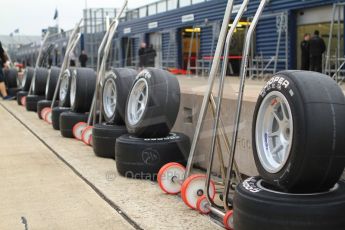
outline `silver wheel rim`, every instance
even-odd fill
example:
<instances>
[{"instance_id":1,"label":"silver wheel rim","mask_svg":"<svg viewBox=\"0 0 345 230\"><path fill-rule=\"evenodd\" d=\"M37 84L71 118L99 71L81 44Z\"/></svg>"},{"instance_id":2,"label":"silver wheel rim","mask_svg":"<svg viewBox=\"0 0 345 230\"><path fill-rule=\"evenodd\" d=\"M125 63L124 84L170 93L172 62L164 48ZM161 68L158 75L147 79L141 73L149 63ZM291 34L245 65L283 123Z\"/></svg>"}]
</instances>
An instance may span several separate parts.
<instances>
[{"instance_id":1,"label":"silver wheel rim","mask_svg":"<svg viewBox=\"0 0 345 230\"><path fill-rule=\"evenodd\" d=\"M264 99L259 109L256 124L255 138L257 151L260 162L266 171L273 173L279 172L285 165L289 157L293 138L293 120L290 106L285 96L281 93L277 91L272 91Z\"/></svg>"},{"instance_id":2,"label":"silver wheel rim","mask_svg":"<svg viewBox=\"0 0 345 230\"><path fill-rule=\"evenodd\" d=\"M59 99L62 101L64 101L67 95L68 91L69 83L69 79L70 75L68 71L67 71L63 74L62 78L59 92Z\"/></svg>"},{"instance_id":3,"label":"silver wheel rim","mask_svg":"<svg viewBox=\"0 0 345 230\"><path fill-rule=\"evenodd\" d=\"M130 125L135 125L139 122L143 115L147 104L148 96L148 86L146 80L142 78L136 82L131 91L128 103L127 111L128 121Z\"/></svg>"},{"instance_id":4,"label":"silver wheel rim","mask_svg":"<svg viewBox=\"0 0 345 230\"><path fill-rule=\"evenodd\" d=\"M75 70L72 75L71 85L70 94L70 101L71 107L73 107L75 102L76 94L76 77L77 73Z\"/></svg>"},{"instance_id":5,"label":"silver wheel rim","mask_svg":"<svg viewBox=\"0 0 345 230\"><path fill-rule=\"evenodd\" d=\"M117 92L116 85L114 79L110 78L105 83L103 93L103 106L104 112L107 118L112 118L115 113L117 104Z\"/></svg>"}]
</instances>

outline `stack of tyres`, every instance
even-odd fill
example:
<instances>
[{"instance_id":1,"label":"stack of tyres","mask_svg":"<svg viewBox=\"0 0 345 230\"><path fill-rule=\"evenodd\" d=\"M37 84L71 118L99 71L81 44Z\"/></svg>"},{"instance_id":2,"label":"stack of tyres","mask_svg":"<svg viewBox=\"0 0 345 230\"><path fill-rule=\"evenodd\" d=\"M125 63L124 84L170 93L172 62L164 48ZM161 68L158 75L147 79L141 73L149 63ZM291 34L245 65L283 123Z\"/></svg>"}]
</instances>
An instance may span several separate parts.
<instances>
[{"instance_id":1,"label":"stack of tyres","mask_svg":"<svg viewBox=\"0 0 345 230\"><path fill-rule=\"evenodd\" d=\"M21 89L18 84L18 73L17 69L13 68L9 68L11 69L5 69L4 72L4 80L7 92L9 96L16 96L17 92L19 92Z\"/></svg>"},{"instance_id":2,"label":"stack of tyres","mask_svg":"<svg viewBox=\"0 0 345 230\"><path fill-rule=\"evenodd\" d=\"M71 106L70 110L62 112L59 117L59 125L60 131L62 136L68 138L73 138L73 128L77 123L82 122L86 122L88 117L88 113L90 109L92 101L93 96L95 91L96 81L96 74L94 70L89 68L76 68L72 70L72 74L70 80L69 105ZM60 92L60 97L62 95Z\"/></svg>"},{"instance_id":3,"label":"stack of tyres","mask_svg":"<svg viewBox=\"0 0 345 230\"><path fill-rule=\"evenodd\" d=\"M95 155L101 157L115 159L115 148L114 148L116 140L121 136L128 133L125 124L125 113L126 103L129 93L137 75L138 74L136 70L125 68L114 68L106 73L101 93L102 97L102 114L105 122L100 124L95 124L92 129L92 144Z\"/></svg>"},{"instance_id":4,"label":"stack of tyres","mask_svg":"<svg viewBox=\"0 0 345 230\"><path fill-rule=\"evenodd\" d=\"M29 111L37 112L37 105L38 101L43 100L45 97L45 90L49 72L48 69L44 68L37 68L33 71L35 71L35 77L32 79L31 84L32 94L27 96L26 97L26 101L25 105L28 112Z\"/></svg>"},{"instance_id":5,"label":"stack of tyres","mask_svg":"<svg viewBox=\"0 0 345 230\"><path fill-rule=\"evenodd\" d=\"M42 111L46 108L50 108L52 103L52 101L60 72L60 68L56 67L51 67L49 71L48 78L46 83L45 92L45 98L44 100L40 100L37 104L37 112L39 119L44 119L44 112L42 115ZM57 106L58 104L58 96L57 96L54 106Z\"/></svg>"},{"instance_id":6,"label":"stack of tyres","mask_svg":"<svg viewBox=\"0 0 345 230\"><path fill-rule=\"evenodd\" d=\"M25 106L26 98L27 95L30 88L31 82L34 72L34 68L30 67L27 67L24 73L23 78L21 84L21 91L17 92L17 101L18 105L22 105Z\"/></svg>"},{"instance_id":7,"label":"stack of tyres","mask_svg":"<svg viewBox=\"0 0 345 230\"><path fill-rule=\"evenodd\" d=\"M283 229L294 230L325 229L340 230L345 229L345 182L340 180L345 164L345 99L342 91L336 83L328 76L319 73L304 71L285 71L277 74L269 81L261 92L254 113L252 138L253 142L254 157L260 176L249 178L238 186L235 193L233 203L233 227L237 230L254 230L264 229L277 230Z\"/></svg>"},{"instance_id":8,"label":"stack of tyres","mask_svg":"<svg viewBox=\"0 0 345 230\"><path fill-rule=\"evenodd\" d=\"M115 151L115 157L117 169L120 175L127 177L135 178L156 180L159 169L165 164L171 162L176 162L185 165L189 153L190 143L189 138L185 135L181 133L170 132L174 125L179 111L180 103L180 90L178 81L176 77L168 72L163 70L152 68L147 68L139 73L131 89L127 100L125 114L125 123L129 134L125 134L116 140Z\"/></svg>"},{"instance_id":9,"label":"stack of tyres","mask_svg":"<svg viewBox=\"0 0 345 230\"><path fill-rule=\"evenodd\" d=\"M50 112L46 112L45 117L44 119L49 123L51 123L53 128L56 130L60 130L60 115L64 112L71 111L70 106L70 93L71 83L73 68L71 68L65 70L62 75L61 78L58 94L59 101L58 106L53 108Z\"/></svg>"}]
</instances>

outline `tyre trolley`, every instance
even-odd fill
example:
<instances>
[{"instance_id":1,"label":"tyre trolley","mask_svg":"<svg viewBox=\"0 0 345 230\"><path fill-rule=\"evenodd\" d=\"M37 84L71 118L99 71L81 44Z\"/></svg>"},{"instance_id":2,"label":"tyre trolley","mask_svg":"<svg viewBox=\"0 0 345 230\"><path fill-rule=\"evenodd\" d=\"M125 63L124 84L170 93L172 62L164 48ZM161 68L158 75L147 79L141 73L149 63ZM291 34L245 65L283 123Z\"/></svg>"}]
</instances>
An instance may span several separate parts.
<instances>
[{"instance_id":1,"label":"tyre trolley","mask_svg":"<svg viewBox=\"0 0 345 230\"><path fill-rule=\"evenodd\" d=\"M240 82L233 128L230 142L226 134L224 124L221 118L221 107L223 96L225 76L228 62L224 61L221 70L217 98L214 98L212 90L220 64L220 59L221 55L228 58L231 41L236 28L248 5L249 0L243 1L229 31L226 30L230 21L234 0L229 0L226 8L217 46L208 81L208 85L203 100L187 164L186 168L180 164L174 163L167 164L160 169L158 176L158 181L159 185L163 191L169 194L177 194L181 191L181 198L190 208L199 210L201 213L206 214L210 213L222 219L224 226L228 229L233 229L233 221L232 200L230 196L235 189L237 184L242 182L242 177L239 171L235 158L236 146L243 101L244 89L250 49L250 42L260 17L268 0L261 0L246 34L243 50L243 55L240 73ZM211 104L212 113L214 118L210 152L208 157L206 175L200 174L191 174L191 171L196 153L196 148L209 104ZM219 151L217 155L220 165L220 172L222 180L219 182L215 182L211 179L212 169L214 162L216 146ZM229 157L228 168L225 167L223 156L221 152L220 136L224 143L226 151ZM222 205L217 205L214 201L217 193L222 201Z\"/></svg>"},{"instance_id":2,"label":"tyre trolley","mask_svg":"<svg viewBox=\"0 0 345 230\"><path fill-rule=\"evenodd\" d=\"M112 44L112 40L115 33L119 24L119 19L121 16L128 3L128 0L125 0L120 12L117 16L111 23L103 38L98 50L97 68L97 72L96 87L87 123L83 122L77 123L73 128L73 134L75 138L81 140L88 145L92 145L92 131L93 125L97 123L97 117L99 117L99 123L103 122L102 121L102 104L101 95L103 84L104 79L106 71L106 63L109 56L110 50Z\"/></svg>"},{"instance_id":3,"label":"tyre trolley","mask_svg":"<svg viewBox=\"0 0 345 230\"><path fill-rule=\"evenodd\" d=\"M32 95L33 93L33 87L36 77L37 70L40 66L40 62L42 58L42 56L44 49L45 44L46 44L50 34L48 30L47 32L43 39L42 43L40 47L39 53L36 61L34 70L33 75L30 86L28 93L28 95ZM24 97L23 96L22 101L23 99L22 104L25 105L25 103L26 97Z\"/></svg>"},{"instance_id":4,"label":"tyre trolley","mask_svg":"<svg viewBox=\"0 0 345 230\"><path fill-rule=\"evenodd\" d=\"M61 67L59 75L54 93L52 100L51 106L43 109L41 113L42 117L47 123L51 124L52 122L52 111L56 104L57 99L57 95L61 87L65 94L67 94L68 88L68 87L63 84L61 84L62 80L62 79L66 73L66 70L69 68L70 64L70 53L73 52L80 39L81 35L80 31L80 27L82 20L80 20L76 25L72 32L72 33L68 41L66 51Z\"/></svg>"}]
</instances>

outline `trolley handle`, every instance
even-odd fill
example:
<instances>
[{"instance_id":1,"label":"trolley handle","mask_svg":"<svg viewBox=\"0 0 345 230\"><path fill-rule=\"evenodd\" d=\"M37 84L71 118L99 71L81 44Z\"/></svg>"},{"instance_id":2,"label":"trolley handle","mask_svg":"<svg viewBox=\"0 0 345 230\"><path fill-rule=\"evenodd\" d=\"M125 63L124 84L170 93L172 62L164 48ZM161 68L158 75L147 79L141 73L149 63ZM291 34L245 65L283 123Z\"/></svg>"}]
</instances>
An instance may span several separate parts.
<instances>
[{"instance_id":1,"label":"trolley handle","mask_svg":"<svg viewBox=\"0 0 345 230\"><path fill-rule=\"evenodd\" d=\"M80 38L81 35L79 31L80 26L82 22L82 18L76 25L70 37L68 42L66 51L62 64L59 75L58 79L54 93L51 106L51 109L53 109L56 101L58 91L60 87L61 79L65 70L69 67L70 53L75 47Z\"/></svg>"},{"instance_id":2,"label":"trolley handle","mask_svg":"<svg viewBox=\"0 0 345 230\"><path fill-rule=\"evenodd\" d=\"M220 121L222 100L223 98L224 86L224 82L227 69L228 65L228 61L224 61L223 64L219 82L218 93L215 111L215 115L213 127L212 136L211 146L209 154L209 164L207 170L207 174L205 184L206 197L211 206L216 206L211 197L209 193L211 177L211 173L213 165L214 160L215 148L216 141L218 134L218 129ZM244 0L242 3L240 8L238 12L230 29L227 34L225 43L224 54L225 57L228 57L231 43L233 35L237 26L240 21L249 2L249 0ZM230 173L227 171L225 178L225 183L230 183L229 175L231 175L231 170ZM230 208L224 198L224 207L227 212ZM227 149L229 155L229 159L233 159L232 155L231 148ZM230 160L228 169L231 164L235 163ZM225 162L221 162L223 168L225 168L224 163ZM235 173L238 174L238 172Z\"/></svg>"},{"instance_id":3,"label":"trolley handle","mask_svg":"<svg viewBox=\"0 0 345 230\"><path fill-rule=\"evenodd\" d=\"M240 118L243 102L243 96L247 70L250 44L253 34L258 22L261 15L266 5L269 0L261 0L260 4L255 14L252 22L249 28L247 33L243 50L243 58L241 66L240 77L239 94L238 92L237 106L234 121L233 133L231 141L231 157L228 162L231 163L228 168L226 184L224 191L225 196L224 197L224 201L228 200L230 187L231 187L230 183L231 183L230 179L232 170L233 170L233 165L236 148L238 133Z\"/></svg>"},{"instance_id":4,"label":"trolley handle","mask_svg":"<svg viewBox=\"0 0 345 230\"><path fill-rule=\"evenodd\" d=\"M102 41L98 50L97 67L97 72L96 87L94 95L92 102L90 111L88 119L88 126L89 126L96 123L97 101L97 99L99 95L100 88L102 84L102 78L105 74L106 62L108 58L112 39L114 35L117 30L119 22L119 20L126 7L128 3L128 0L125 0L123 5L119 13L116 17L111 23L105 35L102 40ZM101 113L99 117L100 122L102 118ZM101 59L101 54L103 51L103 56ZM101 103L99 106L101 107Z\"/></svg>"},{"instance_id":5,"label":"trolley handle","mask_svg":"<svg viewBox=\"0 0 345 230\"><path fill-rule=\"evenodd\" d=\"M34 71L32 79L29 90L28 95L31 95L32 93L32 87L34 80L35 82L37 68L39 68L39 65L41 57L43 52L43 48L48 39L49 33L50 35L49 31L48 31L45 36L40 47L39 55L38 56L36 62Z\"/></svg>"},{"instance_id":6,"label":"trolley handle","mask_svg":"<svg viewBox=\"0 0 345 230\"><path fill-rule=\"evenodd\" d=\"M207 111L209 100L217 73L219 67L221 54L223 50L228 28L228 24L229 24L234 3L234 0L228 0L228 1L224 15L223 21L214 57L209 75L207 88L203 99L201 107L200 112L196 126L196 128L192 142L189 156L187 164L186 171L184 179L186 179L190 174L192 164L195 154L197 145L205 116Z\"/></svg>"}]
</instances>

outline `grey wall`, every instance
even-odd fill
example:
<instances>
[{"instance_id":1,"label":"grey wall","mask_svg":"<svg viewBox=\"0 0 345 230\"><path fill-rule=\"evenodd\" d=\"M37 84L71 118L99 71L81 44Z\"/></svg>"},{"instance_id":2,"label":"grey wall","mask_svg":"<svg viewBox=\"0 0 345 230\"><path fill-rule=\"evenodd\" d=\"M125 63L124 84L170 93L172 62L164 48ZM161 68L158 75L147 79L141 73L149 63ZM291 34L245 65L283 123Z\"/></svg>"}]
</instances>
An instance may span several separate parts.
<instances>
[{"instance_id":1,"label":"grey wall","mask_svg":"<svg viewBox=\"0 0 345 230\"><path fill-rule=\"evenodd\" d=\"M254 110L255 104L254 102L245 101L243 107L243 115L241 119L240 128L236 151L236 159L240 169L241 173L248 175L257 175L257 172L252 154L251 135L252 115ZM182 93L181 98L181 102L179 114L173 130L187 134L192 142L196 125L200 110L201 104L203 99L203 95L190 93ZM197 153L195 162L197 166L204 168L206 167L208 160L208 156L210 149L211 137L213 128L212 127L212 114L211 107L209 107L204 126L201 133L199 141L197 145ZM236 106L235 101L231 99L225 99L223 102L222 110L224 125L228 138L231 138L232 126L234 118L234 113L232 109ZM222 153L227 166L228 155L222 142L223 149ZM219 171L219 162L217 158L214 169L215 173Z\"/></svg>"}]
</instances>

